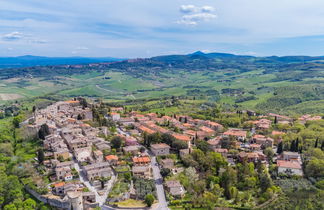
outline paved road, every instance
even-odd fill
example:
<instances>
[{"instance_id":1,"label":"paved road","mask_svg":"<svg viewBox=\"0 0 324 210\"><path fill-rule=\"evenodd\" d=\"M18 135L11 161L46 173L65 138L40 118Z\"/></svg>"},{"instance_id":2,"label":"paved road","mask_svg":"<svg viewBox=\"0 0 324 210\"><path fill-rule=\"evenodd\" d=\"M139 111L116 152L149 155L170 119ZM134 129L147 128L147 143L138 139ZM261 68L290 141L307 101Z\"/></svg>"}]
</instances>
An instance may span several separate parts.
<instances>
[{"instance_id":1,"label":"paved road","mask_svg":"<svg viewBox=\"0 0 324 210\"><path fill-rule=\"evenodd\" d=\"M165 193L163 185L163 181L162 176L161 176L159 167L156 160L156 157L151 155L151 164L153 171L153 175L155 182L157 194L158 199L159 203L159 204L155 209L161 210L165 210L168 209L166 200L165 195Z\"/></svg>"},{"instance_id":2,"label":"paved road","mask_svg":"<svg viewBox=\"0 0 324 210\"><path fill-rule=\"evenodd\" d=\"M93 187L87 179L84 172L83 171L76 160L74 159L73 158L74 164L74 168L75 166L76 171L78 171L80 179L80 183L81 181L90 191L95 193L96 201L97 202L99 203L99 206L105 205L104 204L110 191L112 187L114 182L116 181L116 177L115 174L113 174L107 185L107 187L103 195L99 195L98 190Z\"/></svg>"},{"instance_id":3,"label":"paved road","mask_svg":"<svg viewBox=\"0 0 324 210\"><path fill-rule=\"evenodd\" d=\"M147 148L145 148L145 152L150 155L151 161L151 166L153 170L153 177L155 181L155 184L157 192L157 196L159 203L156 208L156 206L152 209L161 210L165 210L169 209L167 206L166 198L165 197L165 193L163 185L163 181L162 176L161 176L159 167L157 163L156 158ZM117 128L117 132L124 135L129 136L129 133L128 133L124 131L119 128Z\"/></svg>"}]
</instances>

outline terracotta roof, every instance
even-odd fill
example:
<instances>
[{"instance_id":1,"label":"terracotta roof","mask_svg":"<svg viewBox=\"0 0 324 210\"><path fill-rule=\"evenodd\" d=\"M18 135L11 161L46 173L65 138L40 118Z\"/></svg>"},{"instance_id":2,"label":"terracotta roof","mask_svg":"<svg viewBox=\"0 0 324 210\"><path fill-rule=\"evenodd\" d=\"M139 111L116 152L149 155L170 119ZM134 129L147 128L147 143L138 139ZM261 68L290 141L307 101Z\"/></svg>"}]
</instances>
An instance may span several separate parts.
<instances>
[{"instance_id":1,"label":"terracotta roof","mask_svg":"<svg viewBox=\"0 0 324 210\"><path fill-rule=\"evenodd\" d=\"M261 135L257 134L252 137L254 138L267 138L263 135Z\"/></svg>"},{"instance_id":2,"label":"terracotta roof","mask_svg":"<svg viewBox=\"0 0 324 210\"><path fill-rule=\"evenodd\" d=\"M272 131L272 135L284 135L286 133L279 131L274 131L276 130Z\"/></svg>"},{"instance_id":3,"label":"terracotta roof","mask_svg":"<svg viewBox=\"0 0 324 210\"><path fill-rule=\"evenodd\" d=\"M55 188L64 186L66 184L64 182L60 182L55 184L54 185Z\"/></svg>"},{"instance_id":4,"label":"terracotta roof","mask_svg":"<svg viewBox=\"0 0 324 210\"><path fill-rule=\"evenodd\" d=\"M247 133L247 131L245 131L237 129L231 129L229 130L225 132L224 131L224 135L235 136L242 137L240 136L246 137Z\"/></svg>"},{"instance_id":5,"label":"terracotta roof","mask_svg":"<svg viewBox=\"0 0 324 210\"><path fill-rule=\"evenodd\" d=\"M151 160L150 159L148 156L145 156L141 157L133 157L133 162L136 163L150 163Z\"/></svg>"},{"instance_id":6,"label":"terracotta roof","mask_svg":"<svg viewBox=\"0 0 324 210\"><path fill-rule=\"evenodd\" d=\"M69 100L64 102L72 104L75 103L79 103L79 101Z\"/></svg>"},{"instance_id":7,"label":"terracotta roof","mask_svg":"<svg viewBox=\"0 0 324 210\"><path fill-rule=\"evenodd\" d=\"M171 135L173 136L173 137L179 140L184 141L191 141L191 138L187 135L175 133Z\"/></svg>"},{"instance_id":8,"label":"terracotta roof","mask_svg":"<svg viewBox=\"0 0 324 210\"><path fill-rule=\"evenodd\" d=\"M109 160L118 160L118 157L115 155L109 155L104 158L108 161Z\"/></svg>"},{"instance_id":9,"label":"terracotta roof","mask_svg":"<svg viewBox=\"0 0 324 210\"><path fill-rule=\"evenodd\" d=\"M155 133L155 131L151 129L141 125L137 128L143 132L148 132L146 133L151 134Z\"/></svg>"},{"instance_id":10,"label":"terracotta roof","mask_svg":"<svg viewBox=\"0 0 324 210\"><path fill-rule=\"evenodd\" d=\"M208 127L204 126L200 127L200 131L201 130L205 132L212 133L216 132L214 130Z\"/></svg>"},{"instance_id":11,"label":"terracotta roof","mask_svg":"<svg viewBox=\"0 0 324 210\"><path fill-rule=\"evenodd\" d=\"M289 168L300 169L302 168L300 163L296 161L289 161L281 160L277 160L277 165L278 167Z\"/></svg>"},{"instance_id":12,"label":"terracotta roof","mask_svg":"<svg viewBox=\"0 0 324 210\"><path fill-rule=\"evenodd\" d=\"M223 148L217 148L213 150L215 151L213 152L224 153L228 153L228 150Z\"/></svg>"}]
</instances>

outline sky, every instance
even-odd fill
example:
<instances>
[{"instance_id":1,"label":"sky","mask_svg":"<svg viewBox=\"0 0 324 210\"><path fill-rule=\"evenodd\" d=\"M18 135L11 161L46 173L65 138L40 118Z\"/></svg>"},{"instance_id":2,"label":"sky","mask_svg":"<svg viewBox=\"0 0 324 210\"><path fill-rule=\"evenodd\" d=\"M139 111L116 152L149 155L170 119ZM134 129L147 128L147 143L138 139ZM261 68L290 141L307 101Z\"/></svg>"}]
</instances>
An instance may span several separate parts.
<instances>
[{"instance_id":1,"label":"sky","mask_svg":"<svg viewBox=\"0 0 324 210\"><path fill-rule=\"evenodd\" d=\"M199 50L205 52L223 52L258 56L285 55L324 55L324 0L318 0L53 0L0 0L0 57L28 55L59 57L81 56L86 57L113 57L126 58L149 57L158 55L191 53Z\"/></svg>"}]
</instances>

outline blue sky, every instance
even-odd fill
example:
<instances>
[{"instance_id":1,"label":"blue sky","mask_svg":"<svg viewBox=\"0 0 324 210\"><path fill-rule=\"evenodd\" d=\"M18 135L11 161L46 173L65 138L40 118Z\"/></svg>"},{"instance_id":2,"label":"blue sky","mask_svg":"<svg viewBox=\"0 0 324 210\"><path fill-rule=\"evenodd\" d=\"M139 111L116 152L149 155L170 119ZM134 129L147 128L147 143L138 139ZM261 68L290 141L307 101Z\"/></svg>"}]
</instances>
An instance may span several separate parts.
<instances>
[{"instance_id":1,"label":"blue sky","mask_svg":"<svg viewBox=\"0 0 324 210\"><path fill-rule=\"evenodd\" d=\"M0 0L0 56L38 55L45 56L57 56L126 57L130 58L139 57L147 57L166 54L182 54L189 53L199 50L207 52L223 52L261 56L270 55L324 55L324 0L318 0L117 0L4 0Z\"/></svg>"}]
</instances>

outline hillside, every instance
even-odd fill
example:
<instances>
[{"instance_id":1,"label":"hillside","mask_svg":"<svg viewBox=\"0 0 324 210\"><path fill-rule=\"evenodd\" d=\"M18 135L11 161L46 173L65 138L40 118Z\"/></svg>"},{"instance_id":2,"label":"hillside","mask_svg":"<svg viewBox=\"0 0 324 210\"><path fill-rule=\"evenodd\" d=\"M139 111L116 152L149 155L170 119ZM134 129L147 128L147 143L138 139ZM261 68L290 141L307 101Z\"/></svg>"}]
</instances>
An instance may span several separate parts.
<instances>
[{"instance_id":1,"label":"hillside","mask_svg":"<svg viewBox=\"0 0 324 210\"><path fill-rule=\"evenodd\" d=\"M179 96L198 100L223 103L231 106L283 113L324 113L324 57L294 56L276 57L259 57L218 53L208 53L196 52L188 55L175 55L161 56L143 59L135 59L112 62L71 65L36 66L20 68L0 69L0 104L10 100L44 95L49 93L71 97L78 96L100 97L104 99L109 99L114 101L127 100L157 99L162 97Z\"/></svg>"},{"instance_id":2,"label":"hillside","mask_svg":"<svg viewBox=\"0 0 324 210\"><path fill-rule=\"evenodd\" d=\"M84 64L100 62L106 62L119 61L123 59L107 57L108 58L100 58L72 57L47 57L37 56L25 55L27 56L9 57L0 57L0 69L3 68L17 68L26 67L37 66L58 65L67 65Z\"/></svg>"}]
</instances>

